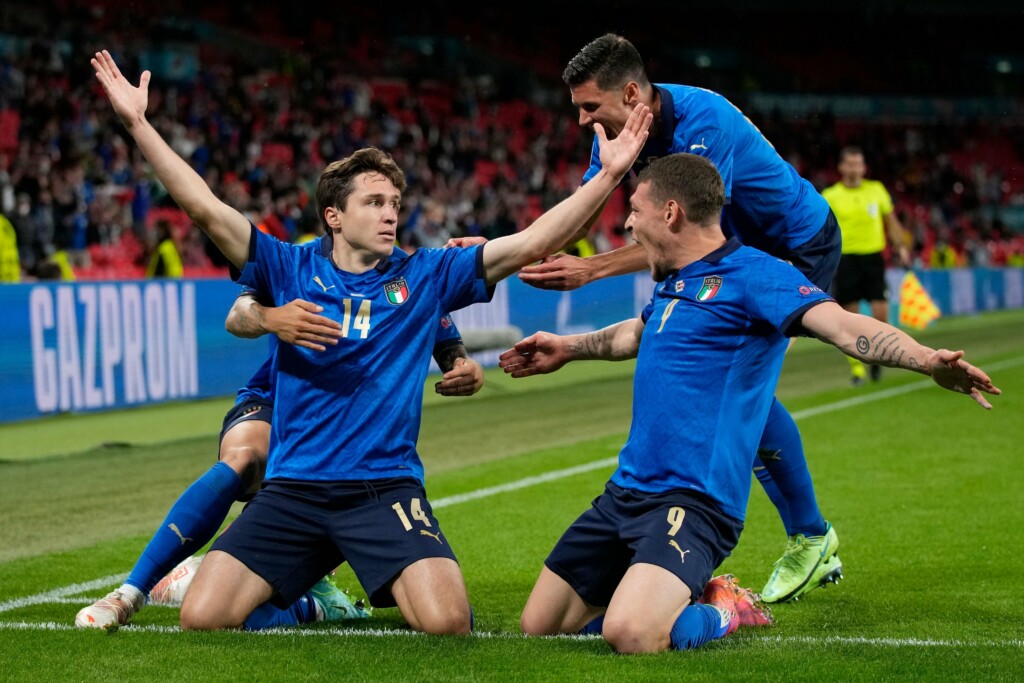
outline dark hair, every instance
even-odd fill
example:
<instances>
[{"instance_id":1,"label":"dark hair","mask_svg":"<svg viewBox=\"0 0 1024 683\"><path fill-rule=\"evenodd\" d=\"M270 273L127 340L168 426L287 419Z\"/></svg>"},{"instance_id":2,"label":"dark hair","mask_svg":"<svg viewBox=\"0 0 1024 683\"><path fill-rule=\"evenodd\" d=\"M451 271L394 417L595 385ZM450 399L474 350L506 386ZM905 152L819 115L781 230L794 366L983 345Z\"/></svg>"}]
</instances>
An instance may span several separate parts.
<instances>
[{"instance_id":1,"label":"dark hair","mask_svg":"<svg viewBox=\"0 0 1024 683\"><path fill-rule=\"evenodd\" d=\"M676 153L655 160L639 174L637 183L649 182L649 195L655 203L663 203L672 198L683 207L690 222L706 226L719 219L725 199L724 183L714 164L704 157L686 153Z\"/></svg>"},{"instance_id":2,"label":"dark hair","mask_svg":"<svg viewBox=\"0 0 1024 683\"><path fill-rule=\"evenodd\" d=\"M569 62L562 74L563 80L571 89L593 79L600 90L609 90L623 86L630 81L635 81L645 89L649 84L641 56L632 43L622 36L608 33L592 41L582 48Z\"/></svg>"},{"instance_id":3,"label":"dark hair","mask_svg":"<svg viewBox=\"0 0 1024 683\"><path fill-rule=\"evenodd\" d=\"M375 147L368 147L359 150L347 157L329 164L320 175L316 191L316 197L319 219L323 223L325 209L329 207L344 209L348 198L354 190L353 181L361 173L378 173L385 177L402 193L406 188L405 174L389 154Z\"/></svg>"},{"instance_id":4,"label":"dark hair","mask_svg":"<svg viewBox=\"0 0 1024 683\"><path fill-rule=\"evenodd\" d=\"M863 156L863 152L861 148L853 145L849 145L842 148L839 153L839 161L841 162L845 160L847 156Z\"/></svg>"}]
</instances>

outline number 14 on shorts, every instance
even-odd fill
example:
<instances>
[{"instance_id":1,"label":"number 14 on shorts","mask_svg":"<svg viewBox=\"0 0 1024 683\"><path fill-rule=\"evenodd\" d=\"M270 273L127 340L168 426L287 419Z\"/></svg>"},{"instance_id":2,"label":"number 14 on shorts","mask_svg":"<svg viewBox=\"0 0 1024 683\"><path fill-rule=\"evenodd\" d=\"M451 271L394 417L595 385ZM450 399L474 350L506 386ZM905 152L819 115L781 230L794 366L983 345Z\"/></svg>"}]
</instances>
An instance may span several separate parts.
<instances>
[{"instance_id":1,"label":"number 14 on shorts","mask_svg":"<svg viewBox=\"0 0 1024 683\"><path fill-rule=\"evenodd\" d=\"M423 509L419 498L412 498L409 503L409 515L405 512L401 502L395 502L392 506L406 531L413 531L413 526L410 520L410 514L413 520L421 521L427 528L431 528L432 524Z\"/></svg>"}]
</instances>

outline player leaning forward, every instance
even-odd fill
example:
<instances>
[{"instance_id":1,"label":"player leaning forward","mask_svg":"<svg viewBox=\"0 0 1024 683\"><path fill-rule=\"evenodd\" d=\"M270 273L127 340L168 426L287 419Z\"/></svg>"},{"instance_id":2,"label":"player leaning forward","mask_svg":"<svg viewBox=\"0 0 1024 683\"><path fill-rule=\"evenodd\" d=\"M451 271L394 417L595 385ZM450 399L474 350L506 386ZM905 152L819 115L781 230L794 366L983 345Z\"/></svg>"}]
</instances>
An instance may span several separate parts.
<instances>
[{"instance_id":1,"label":"player leaning forward","mask_svg":"<svg viewBox=\"0 0 1024 683\"><path fill-rule=\"evenodd\" d=\"M501 355L500 365L515 377L551 372L572 360L637 358L631 429L616 470L601 497L567 530L548 557L522 615L523 630L531 634L600 632L617 652L639 652L694 647L733 630L752 606L746 593L727 619L692 598L715 587L726 590L720 578L709 581L713 571L737 545L749 497L751 463L768 413L788 342L787 335L812 334L865 362L905 368L929 375L942 387L967 394L984 407L990 407L980 392L999 393L985 374L962 359L963 352L928 349L886 323L845 311L789 263L725 237L718 222L724 200L724 184L713 163L702 157L681 153L658 158L639 175L626 226L644 249L657 287L641 316L592 333L561 337L540 331Z\"/></svg>"},{"instance_id":2,"label":"player leaning forward","mask_svg":"<svg viewBox=\"0 0 1024 683\"><path fill-rule=\"evenodd\" d=\"M240 281L285 301L299 297L324 307L323 315L343 323L338 345L321 353L282 344L275 377L278 402L272 421L271 448L264 487L210 550L184 601L180 618L184 629L238 628L255 608L269 601L284 608L342 561L349 562L374 606L397 606L412 628L431 633L467 633L471 627L471 612L461 570L424 494L422 465L416 451L422 393L438 317L443 313L489 299L493 284L558 249L610 195L643 147L652 118L646 105L637 107L622 133L611 142L601 135L602 173L523 232L470 249L420 249L411 257L392 255L404 176L389 155L370 147L329 165L321 175L316 193L320 217L335 237L330 260L272 239L255 229L239 212L221 202L146 120L149 73L143 72L138 88L127 82L105 50L91 61L115 111L171 195L241 273Z\"/></svg>"}]
</instances>

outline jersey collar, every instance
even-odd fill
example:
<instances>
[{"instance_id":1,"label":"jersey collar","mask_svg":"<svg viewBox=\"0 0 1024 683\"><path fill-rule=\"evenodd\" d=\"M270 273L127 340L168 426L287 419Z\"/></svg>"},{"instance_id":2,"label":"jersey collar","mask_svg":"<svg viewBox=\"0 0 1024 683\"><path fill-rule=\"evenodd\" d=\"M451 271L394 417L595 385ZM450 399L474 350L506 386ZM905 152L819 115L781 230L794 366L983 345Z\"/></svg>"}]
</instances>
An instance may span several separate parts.
<instances>
[{"instance_id":1,"label":"jersey collar","mask_svg":"<svg viewBox=\"0 0 1024 683\"><path fill-rule=\"evenodd\" d=\"M675 110L673 96L668 90L657 85L652 85L660 95L660 120L658 136L649 138L633 166L633 171L636 175L654 159L668 155L674 139L675 123Z\"/></svg>"},{"instance_id":2,"label":"jersey collar","mask_svg":"<svg viewBox=\"0 0 1024 683\"><path fill-rule=\"evenodd\" d=\"M717 264L725 257L733 253L742 246L737 238L731 237L722 246L705 256L700 260L712 264Z\"/></svg>"}]
</instances>

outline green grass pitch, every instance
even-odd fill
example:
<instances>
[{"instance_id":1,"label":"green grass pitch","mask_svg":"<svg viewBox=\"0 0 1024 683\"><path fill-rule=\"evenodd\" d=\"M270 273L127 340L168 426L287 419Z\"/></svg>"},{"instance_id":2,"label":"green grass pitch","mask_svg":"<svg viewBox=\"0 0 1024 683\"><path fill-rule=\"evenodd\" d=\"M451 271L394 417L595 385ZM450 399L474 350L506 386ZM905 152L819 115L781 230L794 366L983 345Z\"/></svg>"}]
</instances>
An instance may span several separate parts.
<instances>
[{"instance_id":1,"label":"green grass pitch","mask_svg":"<svg viewBox=\"0 0 1024 683\"><path fill-rule=\"evenodd\" d=\"M599 638L526 639L518 634L518 616L546 554L563 530L601 490L628 429L633 363L582 363L548 377L513 380L490 370L484 390L470 399L443 399L426 391L420 450L427 467L427 492L462 564L476 617L477 634L466 639L411 634L395 610L377 610L371 620L354 625L317 625L267 633L181 633L174 608L148 607L127 627L111 634L73 629L75 611L119 583L177 495L213 462L219 425L230 399L86 416L65 416L0 428L0 680L194 680L471 681L764 680L769 681L1024 680L1024 562L1020 561L1024 509L1020 460L1024 434L1024 310L966 318L943 318L916 336L929 345L963 349L1005 392L987 413L965 397L940 391L922 376L888 369L877 385L849 388L846 361L837 351L813 340L800 340L787 358L778 394L798 419L822 509L838 530L846 579L837 586L811 592L799 603L775 607L775 627L745 630L695 651L633 657L614 656ZM722 568L758 590L786 542L777 515L754 481L749 514L739 546ZM361 595L353 576L343 567L341 583Z\"/></svg>"}]
</instances>

